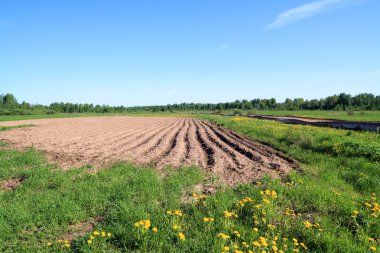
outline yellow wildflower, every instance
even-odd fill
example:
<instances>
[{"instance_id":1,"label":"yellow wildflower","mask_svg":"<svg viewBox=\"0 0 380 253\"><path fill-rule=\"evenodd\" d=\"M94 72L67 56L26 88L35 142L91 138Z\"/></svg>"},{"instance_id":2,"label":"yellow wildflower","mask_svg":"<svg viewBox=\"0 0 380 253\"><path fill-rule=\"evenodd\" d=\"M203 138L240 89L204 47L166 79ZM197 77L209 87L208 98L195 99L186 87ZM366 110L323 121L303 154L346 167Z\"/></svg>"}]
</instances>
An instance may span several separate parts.
<instances>
[{"instance_id":1,"label":"yellow wildflower","mask_svg":"<svg viewBox=\"0 0 380 253\"><path fill-rule=\"evenodd\" d=\"M305 221L304 224L306 228L309 228L313 226L313 224L308 221Z\"/></svg>"},{"instance_id":2,"label":"yellow wildflower","mask_svg":"<svg viewBox=\"0 0 380 253\"><path fill-rule=\"evenodd\" d=\"M48 242L47 245L50 246L53 244L50 242Z\"/></svg>"},{"instance_id":3,"label":"yellow wildflower","mask_svg":"<svg viewBox=\"0 0 380 253\"><path fill-rule=\"evenodd\" d=\"M259 229L256 227L255 227L252 229L256 232L258 232Z\"/></svg>"},{"instance_id":4,"label":"yellow wildflower","mask_svg":"<svg viewBox=\"0 0 380 253\"><path fill-rule=\"evenodd\" d=\"M106 234L103 230L101 233L102 238L103 237L107 236L106 235Z\"/></svg>"},{"instance_id":5,"label":"yellow wildflower","mask_svg":"<svg viewBox=\"0 0 380 253\"><path fill-rule=\"evenodd\" d=\"M99 232L95 230L93 233L93 234L97 236L97 235L101 235L100 234Z\"/></svg>"},{"instance_id":6,"label":"yellow wildflower","mask_svg":"<svg viewBox=\"0 0 380 253\"><path fill-rule=\"evenodd\" d=\"M370 249L372 251L376 251L376 247L375 246L371 246Z\"/></svg>"},{"instance_id":7,"label":"yellow wildflower","mask_svg":"<svg viewBox=\"0 0 380 253\"><path fill-rule=\"evenodd\" d=\"M111 237L111 233L109 231L107 234L108 237Z\"/></svg>"},{"instance_id":8,"label":"yellow wildflower","mask_svg":"<svg viewBox=\"0 0 380 253\"><path fill-rule=\"evenodd\" d=\"M267 247L268 245L268 244L265 237L259 237L260 242L262 246Z\"/></svg>"},{"instance_id":9,"label":"yellow wildflower","mask_svg":"<svg viewBox=\"0 0 380 253\"><path fill-rule=\"evenodd\" d=\"M216 236L223 239L227 239L231 237L230 236L223 233L220 233Z\"/></svg>"},{"instance_id":10,"label":"yellow wildflower","mask_svg":"<svg viewBox=\"0 0 380 253\"><path fill-rule=\"evenodd\" d=\"M157 232L158 230L158 228L157 227L153 227L152 230L153 232Z\"/></svg>"},{"instance_id":11,"label":"yellow wildflower","mask_svg":"<svg viewBox=\"0 0 380 253\"><path fill-rule=\"evenodd\" d=\"M251 243L253 244L253 245L257 247L261 247L261 244L257 241L255 241Z\"/></svg>"},{"instance_id":12,"label":"yellow wildflower","mask_svg":"<svg viewBox=\"0 0 380 253\"><path fill-rule=\"evenodd\" d=\"M171 227L175 230L177 230L181 228L181 226L175 224Z\"/></svg>"},{"instance_id":13,"label":"yellow wildflower","mask_svg":"<svg viewBox=\"0 0 380 253\"><path fill-rule=\"evenodd\" d=\"M203 220L203 222L213 222L214 220L214 218L212 218L204 217Z\"/></svg>"},{"instance_id":14,"label":"yellow wildflower","mask_svg":"<svg viewBox=\"0 0 380 253\"><path fill-rule=\"evenodd\" d=\"M92 240L87 240L88 245L92 244Z\"/></svg>"},{"instance_id":15,"label":"yellow wildflower","mask_svg":"<svg viewBox=\"0 0 380 253\"><path fill-rule=\"evenodd\" d=\"M181 232L179 232L178 235L180 240L183 241L186 239L185 235Z\"/></svg>"},{"instance_id":16,"label":"yellow wildflower","mask_svg":"<svg viewBox=\"0 0 380 253\"><path fill-rule=\"evenodd\" d=\"M230 249L229 246L224 246L223 250L228 251Z\"/></svg>"}]
</instances>

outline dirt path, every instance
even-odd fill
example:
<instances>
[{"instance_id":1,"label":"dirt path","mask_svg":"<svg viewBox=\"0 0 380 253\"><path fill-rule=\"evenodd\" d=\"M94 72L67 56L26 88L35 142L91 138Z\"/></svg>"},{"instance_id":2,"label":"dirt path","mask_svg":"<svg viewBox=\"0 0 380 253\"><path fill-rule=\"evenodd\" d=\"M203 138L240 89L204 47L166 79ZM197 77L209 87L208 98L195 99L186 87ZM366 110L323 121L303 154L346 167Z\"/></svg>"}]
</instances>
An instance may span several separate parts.
<instances>
[{"instance_id":1,"label":"dirt path","mask_svg":"<svg viewBox=\"0 0 380 253\"><path fill-rule=\"evenodd\" d=\"M291 169L299 167L297 162L282 155L278 151L239 135L229 130L208 122L196 118L156 117L99 117L95 118L81 118L59 119L29 120L25 122L5 122L0 125L34 124L34 127L23 128L0 132L0 139L10 142L15 148L24 149L32 146L45 152L49 161L58 164L64 168L76 167L88 164L92 164L99 167L117 161L130 161L137 164L154 164L159 168L166 166L179 167L185 165L196 165L219 176L223 182L229 185L256 180L267 174L275 177L287 174Z\"/></svg>"}]
</instances>

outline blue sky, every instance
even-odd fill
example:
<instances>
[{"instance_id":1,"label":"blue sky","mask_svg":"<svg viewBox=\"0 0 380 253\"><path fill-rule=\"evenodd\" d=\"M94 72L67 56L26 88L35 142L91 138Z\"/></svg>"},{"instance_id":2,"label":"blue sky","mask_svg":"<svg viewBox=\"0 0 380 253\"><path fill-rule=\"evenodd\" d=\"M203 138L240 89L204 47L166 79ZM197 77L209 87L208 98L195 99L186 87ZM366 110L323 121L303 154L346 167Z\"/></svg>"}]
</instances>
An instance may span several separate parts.
<instances>
[{"instance_id":1,"label":"blue sky","mask_svg":"<svg viewBox=\"0 0 380 253\"><path fill-rule=\"evenodd\" d=\"M92 0L38 1L2 0L0 4L0 93L12 93L21 101L46 104L57 101L118 105L144 105L186 102L224 102L239 99L267 98L274 97L281 102L288 97L318 98L342 92L354 94L365 92L380 94L380 0L358 0L280 1L276 0L256 1L247 0L225 1L221 0L163 1L152 0L98 1Z\"/></svg>"}]
</instances>

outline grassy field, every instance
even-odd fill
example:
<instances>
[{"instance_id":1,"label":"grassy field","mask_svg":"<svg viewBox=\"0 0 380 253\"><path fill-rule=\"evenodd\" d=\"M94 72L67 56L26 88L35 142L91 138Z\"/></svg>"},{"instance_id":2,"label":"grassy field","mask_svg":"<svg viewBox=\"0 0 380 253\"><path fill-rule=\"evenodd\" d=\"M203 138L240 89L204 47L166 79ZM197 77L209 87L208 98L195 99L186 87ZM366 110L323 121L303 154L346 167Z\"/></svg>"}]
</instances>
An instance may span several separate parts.
<instances>
[{"instance_id":1,"label":"grassy field","mask_svg":"<svg viewBox=\"0 0 380 253\"><path fill-rule=\"evenodd\" d=\"M248 113L262 115L285 116L295 116L315 118L337 119L341 120L358 121L380 121L380 111L365 111L361 112L355 111L351 116L345 111L277 111L255 110L238 110L244 113ZM46 114L24 115L0 115L0 121L9 121L31 119L58 118L85 117L113 116L187 116L191 114L195 115L203 113L201 112L128 112L130 113L68 113ZM234 113L234 111L224 111L224 113ZM202 112L204 113L211 113L213 112Z\"/></svg>"},{"instance_id":2,"label":"grassy field","mask_svg":"<svg viewBox=\"0 0 380 253\"><path fill-rule=\"evenodd\" d=\"M347 111L310 111L306 110L298 111L274 111L256 110L244 111L243 109L242 113L251 113L261 115L285 116L296 116L303 117L318 118L335 119L353 121L380 121L380 111L354 111L349 114Z\"/></svg>"},{"instance_id":3,"label":"grassy field","mask_svg":"<svg viewBox=\"0 0 380 253\"><path fill-rule=\"evenodd\" d=\"M88 117L96 117L119 116L137 116L141 117L146 116L158 116L162 117L169 116L188 116L192 113L186 113L164 112L136 112L134 113L68 113L46 114L24 115L0 115L0 122L9 121L27 120L32 119L37 119L60 118L67 118Z\"/></svg>"},{"instance_id":4,"label":"grassy field","mask_svg":"<svg viewBox=\"0 0 380 253\"><path fill-rule=\"evenodd\" d=\"M215 252L365 252L378 251L380 236L380 208L377 200L380 196L380 135L373 133L348 131L296 125L285 125L281 123L236 117L204 116L197 116L215 122L257 140L268 144L299 160L302 168L281 179L265 178L257 182L230 188L217 184L217 194L204 196L198 190L200 184L215 184L215 178L195 168L168 169L158 172L150 167L139 167L128 164L117 164L110 168L98 171L88 167L64 171L47 163L41 153L32 149L23 152L12 150L4 142L0 146L0 181L18 179L21 185L10 191L0 190L0 252ZM99 221L82 237L78 237L80 224L87 224L95 220Z\"/></svg>"}]
</instances>

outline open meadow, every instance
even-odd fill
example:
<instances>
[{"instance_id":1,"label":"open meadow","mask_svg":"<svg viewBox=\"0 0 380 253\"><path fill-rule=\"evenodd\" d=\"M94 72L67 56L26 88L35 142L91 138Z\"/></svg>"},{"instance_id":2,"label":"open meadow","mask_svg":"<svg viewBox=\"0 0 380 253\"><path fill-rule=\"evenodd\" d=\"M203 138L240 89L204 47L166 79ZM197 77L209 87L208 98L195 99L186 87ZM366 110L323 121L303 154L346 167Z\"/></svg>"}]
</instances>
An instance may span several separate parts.
<instances>
[{"instance_id":1,"label":"open meadow","mask_svg":"<svg viewBox=\"0 0 380 253\"><path fill-rule=\"evenodd\" d=\"M192 117L105 117L27 120L1 123L0 134L0 189L0 252L9 252L247 252L369 252L378 250L380 234L380 208L378 202L380 191L380 139L379 134L284 124L276 122L238 117L196 115Z\"/></svg>"}]
</instances>

